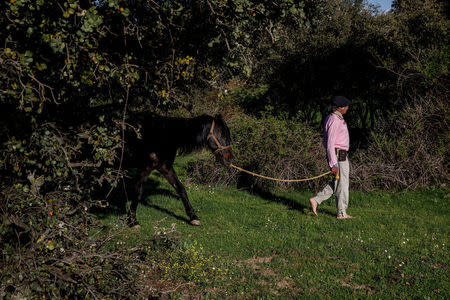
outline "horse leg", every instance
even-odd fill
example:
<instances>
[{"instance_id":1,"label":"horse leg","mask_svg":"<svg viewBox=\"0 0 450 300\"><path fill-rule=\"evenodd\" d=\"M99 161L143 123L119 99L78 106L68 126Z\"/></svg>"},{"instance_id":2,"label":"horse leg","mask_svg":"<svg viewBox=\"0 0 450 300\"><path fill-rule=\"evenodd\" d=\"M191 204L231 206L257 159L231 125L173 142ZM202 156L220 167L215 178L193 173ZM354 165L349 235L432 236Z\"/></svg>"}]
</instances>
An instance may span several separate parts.
<instances>
[{"instance_id":1,"label":"horse leg","mask_svg":"<svg viewBox=\"0 0 450 300\"><path fill-rule=\"evenodd\" d=\"M143 191L143 184L147 179L153 168L149 167L147 167L144 169L137 173L134 187L133 188L133 193L131 196L131 204L129 210L127 222L130 227L136 226L140 226L137 220L136 213L137 207L142 197Z\"/></svg>"},{"instance_id":2,"label":"horse leg","mask_svg":"<svg viewBox=\"0 0 450 300\"><path fill-rule=\"evenodd\" d=\"M190 224L198 226L202 224L199 219L195 214L194 210L188 199L187 193L183 185L178 178L173 168L173 166L164 164L157 170L162 173L167 180L174 188L178 194L181 198L186 212L190 219Z\"/></svg>"}]
</instances>

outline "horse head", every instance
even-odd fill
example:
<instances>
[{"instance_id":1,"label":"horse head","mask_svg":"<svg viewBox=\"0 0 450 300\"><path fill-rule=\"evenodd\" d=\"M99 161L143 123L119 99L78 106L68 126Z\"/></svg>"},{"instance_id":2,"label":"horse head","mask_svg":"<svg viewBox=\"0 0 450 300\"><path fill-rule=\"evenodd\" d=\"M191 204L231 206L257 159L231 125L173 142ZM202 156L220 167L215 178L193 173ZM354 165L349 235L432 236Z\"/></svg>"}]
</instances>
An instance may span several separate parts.
<instances>
[{"instance_id":1,"label":"horse head","mask_svg":"<svg viewBox=\"0 0 450 300\"><path fill-rule=\"evenodd\" d=\"M209 148L213 151L218 161L219 161L226 165L230 164L233 157L233 154L231 148L231 136L230 131L227 125L223 119L221 115L216 115L213 119L211 123L211 127L209 133L207 137L207 144Z\"/></svg>"}]
</instances>

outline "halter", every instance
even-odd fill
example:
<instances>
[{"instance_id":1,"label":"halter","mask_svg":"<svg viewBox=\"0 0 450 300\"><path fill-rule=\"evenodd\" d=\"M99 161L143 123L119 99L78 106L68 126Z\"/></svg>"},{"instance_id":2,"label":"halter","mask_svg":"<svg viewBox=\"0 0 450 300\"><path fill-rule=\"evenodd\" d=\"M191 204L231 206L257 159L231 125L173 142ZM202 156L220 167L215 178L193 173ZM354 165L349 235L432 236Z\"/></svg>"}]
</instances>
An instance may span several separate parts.
<instances>
[{"instance_id":1,"label":"halter","mask_svg":"<svg viewBox=\"0 0 450 300\"><path fill-rule=\"evenodd\" d=\"M226 146L222 146L216 137L213 132L214 130L215 125L215 121L213 119L212 124L209 133L207 137L207 139L208 141L211 137L212 138L218 148L218 149L215 150L214 153L215 154L220 151L231 148L231 145Z\"/></svg>"}]
</instances>

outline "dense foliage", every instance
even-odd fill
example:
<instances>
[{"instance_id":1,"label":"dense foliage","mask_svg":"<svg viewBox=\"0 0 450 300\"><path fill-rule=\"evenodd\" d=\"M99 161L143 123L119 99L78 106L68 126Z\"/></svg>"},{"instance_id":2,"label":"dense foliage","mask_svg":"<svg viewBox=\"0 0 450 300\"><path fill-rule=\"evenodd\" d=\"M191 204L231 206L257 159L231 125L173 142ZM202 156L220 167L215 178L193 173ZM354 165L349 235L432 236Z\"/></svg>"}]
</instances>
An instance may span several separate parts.
<instances>
[{"instance_id":1,"label":"dense foliage","mask_svg":"<svg viewBox=\"0 0 450 300\"><path fill-rule=\"evenodd\" d=\"M306 176L324 169L319 136L321 122L328 112L329 99L336 94L344 94L355 102L348 115L355 159L354 182L361 188L412 188L448 183L449 138L448 134L449 34L448 4L444 1L395 1L393 11L383 14L362 1L222 0L193 1L113 0L104 1L82 0L47 1L11 0L0 3L0 124L1 217L0 240L2 246L0 295L96 296L109 294L121 297L117 290L129 291L140 289L130 279L138 268L123 266L124 251L112 252L88 239L90 228L95 228L96 220L90 213L93 208L106 205L105 198L126 174L120 162L124 147L124 126L133 127L133 120L128 117L130 111L149 111L169 115L191 115L220 112L224 114L233 131L237 164L279 177ZM219 176L227 183L239 182L238 174L219 171L207 161L191 168L195 178L208 181ZM95 266L100 259L105 269L91 271L85 266ZM116 291L109 290L108 282L115 282ZM76 291L71 288L73 283L81 283Z\"/></svg>"}]
</instances>

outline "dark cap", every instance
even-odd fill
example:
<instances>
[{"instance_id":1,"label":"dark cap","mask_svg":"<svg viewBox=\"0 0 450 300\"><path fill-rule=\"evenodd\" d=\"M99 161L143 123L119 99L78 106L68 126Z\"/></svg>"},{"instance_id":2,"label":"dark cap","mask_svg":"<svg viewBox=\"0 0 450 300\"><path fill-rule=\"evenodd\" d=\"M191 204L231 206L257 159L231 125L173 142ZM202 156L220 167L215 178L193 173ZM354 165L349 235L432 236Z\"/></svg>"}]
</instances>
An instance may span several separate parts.
<instances>
[{"instance_id":1,"label":"dark cap","mask_svg":"<svg viewBox=\"0 0 450 300\"><path fill-rule=\"evenodd\" d=\"M335 96L333 100L333 104L334 104L338 107L343 107L347 106L351 104L351 100L350 100L343 96Z\"/></svg>"}]
</instances>

